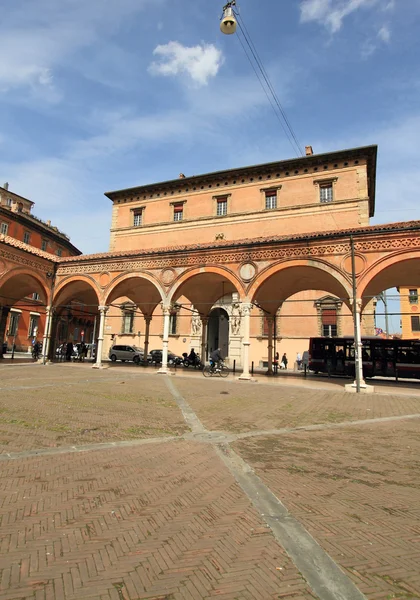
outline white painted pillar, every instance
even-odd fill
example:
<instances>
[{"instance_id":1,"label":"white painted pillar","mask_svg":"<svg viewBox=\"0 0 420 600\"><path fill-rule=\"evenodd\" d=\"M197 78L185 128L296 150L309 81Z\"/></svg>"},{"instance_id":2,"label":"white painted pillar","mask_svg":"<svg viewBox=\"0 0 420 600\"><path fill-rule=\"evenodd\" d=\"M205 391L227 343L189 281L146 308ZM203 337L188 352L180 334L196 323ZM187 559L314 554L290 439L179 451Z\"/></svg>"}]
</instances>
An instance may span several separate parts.
<instances>
[{"instance_id":1,"label":"white painted pillar","mask_svg":"<svg viewBox=\"0 0 420 600\"><path fill-rule=\"evenodd\" d=\"M250 380L251 378L249 367L249 358L250 336L250 313L252 308L252 304L247 303L243 303L241 307L241 312L243 319L243 342L242 340L243 347L243 371L239 379L242 380Z\"/></svg>"},{"instance_id":2,"label":"white painted pillar","mask_svg":"<svg viewBox=\"0 0 420 600\"><path fill-rule=\"evenodd\" d=\"M106 314L109 308L108 306L99 306L98 308L100 315L99 330L98 335L97 348L96 361L92 368L102 368L102 358L103 346L104 334L105 322Z\"/></svg>"},{"instance_id":3,"label":"white painted pillar","mask_svg":"<svg viewBox=\"0 0 420 600\"><path fill-rule=\"evenodd\" d=\"M163 306L162 310L164 318L163 327L163 338L162 361L161 367L158 371L159 374L168 374L168 353L169 331L170 314L171 306Z\"/></svg>"},{"instance_id":4,"label":"white painted pillar","mask_svg":"<svg viewBox=\"0 0 420 600\"><path fill-rule=\"evenodd\" d=\"M201 345L201 360L203 365L205 364L206 360L207 339L208 331L208 324L209 318L207 317L201 317L202 330Z\"/></svg>"},{"instance_id":5,"label":"white painted pillar","mask_svg":"<svg viewBox=\"0 0 420 600\"><path fill-rule=\"evenodd\" d=\"M52 323L53 311L53 307L49 305L46 308L46 319L43 339L42 350L42 357L41 359L43 364L45 365L48 359L48 355L50 346L51 331Z\"/></svg>"},{"instance_id":6,"label":"white painted pillar","mask_svg":"<svg viewBox=\"0 0 420 600\"><path fill-rule=\"evenodd\" d=\"M144 360L147 361L147 356L149 348L149 343L150 325L152 318L151 316L146 316L144 317L145 323L145 331L144 352Z\"/></svg>"},{"instance_id":7,"label":"white painted pillar","mask_svg":"<svg viewBox=\"0 0 420 600\"><path fill-rule=\"evenodd\" d=\"M353 385L357 385L357 375L361 386L365 386L366 384L363 377L362 351L361 330L361 310L362 300L357 297L355 304L356 310L354 315L355 345L355 367L358 371L358 374L356 374L356 379Z\"/></svg>"},{"instance_id":8,"label":"white painted pillar","mask_svg":"<svg viewBox=\"0 0 420 600\"><path fill-rule=\"evenodd\" d=\"M274 320L274 316L267 316L268 332L268 366L267 375L273 375L273 367L272 369L273 361L273 338Z\"/></svg>"}]
</instances>

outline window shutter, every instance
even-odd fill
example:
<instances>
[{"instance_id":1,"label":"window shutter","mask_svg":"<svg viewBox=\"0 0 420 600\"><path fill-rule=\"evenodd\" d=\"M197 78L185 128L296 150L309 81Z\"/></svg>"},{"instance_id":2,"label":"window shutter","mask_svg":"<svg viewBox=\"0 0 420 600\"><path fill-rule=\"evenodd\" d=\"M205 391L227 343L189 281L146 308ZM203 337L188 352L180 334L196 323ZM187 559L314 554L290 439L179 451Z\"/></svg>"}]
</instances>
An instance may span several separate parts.
<instances>
[{"instance_id":1,"label":"window shutter","mask_svg":"<svg viewBox=\"0 0 420 600\"><path fill-rule=\"evenodd\" d=\"M337 323L337 314L335 309L326 309L322 311L322 324L325 325L336 325Z\"/></svg>"}]
</instances>

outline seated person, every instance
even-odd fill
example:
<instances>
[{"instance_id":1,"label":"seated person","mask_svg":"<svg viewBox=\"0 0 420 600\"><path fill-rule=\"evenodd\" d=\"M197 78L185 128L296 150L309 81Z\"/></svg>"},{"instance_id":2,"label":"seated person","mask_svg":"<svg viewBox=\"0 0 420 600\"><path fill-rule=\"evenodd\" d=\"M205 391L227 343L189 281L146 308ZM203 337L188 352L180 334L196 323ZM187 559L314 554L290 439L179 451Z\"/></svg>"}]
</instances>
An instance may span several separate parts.
<instances>
[{"instance_id":1,"label":"seated person","mask_svg":"<svg viewBox=\"0 0 420 600\"><path fill-rule=\"evenodd\" d=\"M223 360L223 358L221 354L221 350L222 349L218 348L210 354L210 364L212 368L219 368L220 370L220 364Z\"/></svg>"},{"instance_id":2,"label":"seated person","mask_svg":"<svg viewBox=\"0 0 420 600\"><path fill-rule=\"evenodd\" d=\"M189 362L194 365L196 364L197 360L197 355L194 350L193 348L192 348L188 357Z\"/></svg>"}]
</instances>

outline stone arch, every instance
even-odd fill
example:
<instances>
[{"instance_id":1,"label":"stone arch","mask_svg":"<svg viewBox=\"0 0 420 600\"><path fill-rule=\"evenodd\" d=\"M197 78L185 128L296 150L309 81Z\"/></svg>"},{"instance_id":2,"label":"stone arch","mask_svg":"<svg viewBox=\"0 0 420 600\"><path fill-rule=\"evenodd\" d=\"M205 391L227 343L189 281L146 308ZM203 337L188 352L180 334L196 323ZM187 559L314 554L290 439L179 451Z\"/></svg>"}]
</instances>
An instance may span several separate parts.
<instances>
[{"instance_id":1,"label":"stone arch","mask_svg":"<svg viewBox=\"0 0 420 600\"><path fill-rule=\"evenodd\" d=\"M168 301L172 302L177 300L181 296L187 297L198 311L201 315L207 316L213 306L224 294L237 293L241 302L245 296L243 287L240 281L232 271L224 267L212 266L198 268L193 268L183 272L173 284L168 294Z\"/></svg>"},{"instance_id":2,"label":"stone arch","mask_svg":"<svg viewBox=\"0 0 420 600\"><path fill-rule=\"evenodd\" d=\"M137 305L145 316L151 316L159 303L165 300L166 295L159 281L152 275L148 273L138 272L132 272L120 275L113 279L106 288L104 302L107 306L117 299L123 297L128 297L133 303Z\"/></svg>"},{"instance_id":3,"label":"stone arch","mask_svg":"<svg viewBox=\"0 0 420 600\"><path fill-rule=\"evenodd\" d=\"M389 255L380 259L370 266L364 274L358 283L358 294L362 299L362 308L374 297L375 297L383 291L392 287L406 287L415 286L420 288L420 250L403 250Z\"/></svg>"},{"instance_id":4,"label":"stone arch","mask_svg":"<svg viewBox=\"0 0 420 600\"><path fill-rule=\"evenodd\" d=\"M18 267L6 272L0 279L0 304L6 305L12 305L29 295L35 292L40 293L41 299L46 305L50 302L51 293L46 284L48 280L45 279L35 271L30 271L25 268Z\"/></svg>"},{"instance_id":5,"label":"stone arch","mask_svg":"<svg viewBox=\"0 0 420 600\"><path fill-rule=\"evenodd\" d=\"M352 295L352 289L350 280L343 272L325 261L309 259L300 259L302 260L283 261L271 265L264 270L251 285L248 291L248 296L268 313L274 315L283 301L295 294L307 290L323 290L339 298L350 307L350 299Z\"/></svg>"},{"instance_id":6,"label":"stone arch","mask_svg":"<svg viewBox=\"0 0 420 600\"><path fill-rule=\"evenodd\" d=\"M55 289L53 302L54 306L59 307L66 304L75 298L86 300L86 303L93 307L97 307L101 301L101 295L96 282L94 278L84 275L78 275L76 276L70 276L64 279L61 279Z\"/></svg>"}]
</instances>

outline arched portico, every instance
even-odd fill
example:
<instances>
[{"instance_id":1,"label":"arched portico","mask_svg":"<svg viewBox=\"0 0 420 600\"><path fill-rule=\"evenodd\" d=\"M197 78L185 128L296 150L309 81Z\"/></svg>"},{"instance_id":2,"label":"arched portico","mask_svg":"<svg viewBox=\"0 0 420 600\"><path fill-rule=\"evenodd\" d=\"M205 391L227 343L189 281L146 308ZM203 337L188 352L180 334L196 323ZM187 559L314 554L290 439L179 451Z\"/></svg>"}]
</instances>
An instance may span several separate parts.
<instances>
[{"instance_id":1,"label":"arched portico","mask_svg":"<svg viewBox=\"0 0 420 600\"><path fill-rule=\"evenodd\" d=\"M383 258L375 262L366 272L361 279L359 285L359 294L362 299L362 308L373 298L379 295L383 291L392 287L406 287L415 286L420 288L420 250L407 252L399 252Z\"/></svg>"},{"instance_id":2,"label":"arched portico","mask_svg":"<svg viewBox=\"0 0 420 600\"><path fill-rule=\"evenodd\" d=\"M347 277L337 269L321 261L309 260L301 260L299 261L286 261L272 265L262 272L252 285L248 293L250 298L270 315L274 315L281 304L291 296L299 292L307 290L322 290L339 298L350 307L351 289L351 283Z\"/></svg>"}]
</instances>

